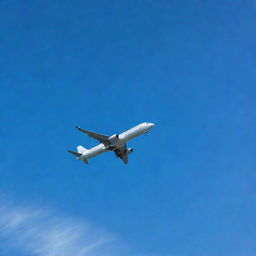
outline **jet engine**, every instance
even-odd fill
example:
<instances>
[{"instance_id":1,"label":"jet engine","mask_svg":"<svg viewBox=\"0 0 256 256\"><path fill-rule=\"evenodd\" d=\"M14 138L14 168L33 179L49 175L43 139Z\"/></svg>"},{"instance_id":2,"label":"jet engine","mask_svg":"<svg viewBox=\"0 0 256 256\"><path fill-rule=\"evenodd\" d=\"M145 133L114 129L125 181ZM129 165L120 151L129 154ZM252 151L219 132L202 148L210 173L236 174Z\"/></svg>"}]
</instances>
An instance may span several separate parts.
<instances>
[{"instance_id":1,"label":"jet engine","mask_svg":"<svg viewBox=\"0 0 256 256\"><path fill-rule=\"evenodd\" d=\"M127 155L131 154L133 152L133 148L128 148L126 151Z\"/></svg>"}]
</instances>

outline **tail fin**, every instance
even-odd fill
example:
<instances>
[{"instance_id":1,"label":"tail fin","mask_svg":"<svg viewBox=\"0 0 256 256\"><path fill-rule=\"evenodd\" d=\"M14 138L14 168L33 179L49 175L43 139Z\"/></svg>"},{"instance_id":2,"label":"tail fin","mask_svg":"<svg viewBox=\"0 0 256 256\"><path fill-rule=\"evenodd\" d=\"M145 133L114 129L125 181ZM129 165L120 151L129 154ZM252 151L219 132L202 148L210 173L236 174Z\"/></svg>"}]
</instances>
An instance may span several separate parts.
<instances>
[{"instance_id":1,"label":"tail fin","mask_svg":"<svg viewBox=\"0 0 256 256\"><path fill-rule=\"evenodd\" d=\"M77 151L79 152L71 151L73 150L68 150L68 152L76 156L77 156L78 161L80 158L84 163L89 164L88 159L87 159L83 157L82 159L79 157L82 157L84 153L85 155L86 151L89 151L83 147L84 146L81 146L81 145L77 147Z\"/></svg>"},{"instance_id":2,"label":"tail fin","mask_svg":"<svg viewBox=\"0 0 256 256\"><path fill-rule=\"evenodd\" d=\"M78 153L83 154L87 151L87 149L80 145L77 147L77 149Z\"/></svg>"}]
</instances>

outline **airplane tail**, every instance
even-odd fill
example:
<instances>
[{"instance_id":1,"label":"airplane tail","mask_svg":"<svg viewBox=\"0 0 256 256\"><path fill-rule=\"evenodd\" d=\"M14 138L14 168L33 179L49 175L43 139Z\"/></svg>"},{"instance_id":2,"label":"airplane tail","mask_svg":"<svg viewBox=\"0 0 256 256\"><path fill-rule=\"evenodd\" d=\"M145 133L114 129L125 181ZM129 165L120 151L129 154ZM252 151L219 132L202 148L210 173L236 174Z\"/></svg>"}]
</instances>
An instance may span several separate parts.
<instances>
[{"instance_id":1,"label":"airplane tail","mask_svg":"<svg viewBox=\"0 0 256 256\"><path fill-rule=\"evenodd\" d=\"M87 151L87 149L80 145L77 147L77 149L78 153L83 154Z\"/></svg>"},{"instance_id":2,"label":"airplane tail","mask_svg":"<svg viewBox=\"0 0 256 256\"><path fill-rule=\"evenodd\" d=\"M77 152L70 150L68 150L68 152L76 156L77 156L78 160L85 152L86 154L87 149L80 145L77 147ZM84 158L85 159L82 159L84 163L88 164L88 159Z\"/></svg>"}]
</instances>

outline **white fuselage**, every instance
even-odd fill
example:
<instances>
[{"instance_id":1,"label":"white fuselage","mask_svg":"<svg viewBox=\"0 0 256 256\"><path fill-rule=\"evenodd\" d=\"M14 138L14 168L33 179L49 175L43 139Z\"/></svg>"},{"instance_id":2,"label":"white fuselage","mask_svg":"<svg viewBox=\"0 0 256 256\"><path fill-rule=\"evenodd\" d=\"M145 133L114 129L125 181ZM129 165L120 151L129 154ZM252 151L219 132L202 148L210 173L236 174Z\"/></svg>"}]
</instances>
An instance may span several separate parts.
<instances>
[{"instance_id":1,"label":"white fuselage","mask_svg":"<svg viewBox=\"0 0 256 256\"><path fill-rule=\"evenodd\" d=\"M118 135L118 139L113 145L112 143L110 147L107 146L102 143L86 151L82 156L78 157L79 160L83 160L91 158L106 152L113 150L113 148L119 148L126 144L128 141L148 132L150 130L154 127L153 123L146 122L138 125Z\"/></svg>"}]
</instances>

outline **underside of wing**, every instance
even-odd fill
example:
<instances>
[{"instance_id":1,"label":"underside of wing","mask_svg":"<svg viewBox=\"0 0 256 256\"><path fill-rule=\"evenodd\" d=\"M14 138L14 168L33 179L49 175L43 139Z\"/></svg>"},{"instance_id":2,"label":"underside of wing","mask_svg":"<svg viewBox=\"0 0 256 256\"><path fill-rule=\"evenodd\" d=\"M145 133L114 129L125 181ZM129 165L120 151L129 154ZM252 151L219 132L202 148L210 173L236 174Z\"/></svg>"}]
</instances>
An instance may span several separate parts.
<instances>
[{"instance_id":1,"label":"underside of wing","mask_svg":"<svg viewBox=\"0 0 256 256\"><path fill-rule=\"evenodd\" d=\"M83 129L76 125L76 128L80 131L97 140L102 143L106 143L106 142L109 137L109 136L93 132Z\"/></svg>"},{"instance_id":2,"label":"underside of wing","mask_svg":"<svg viewBox=\"0 0 256 256\"><path fill-rule=\"evenodd\" d=\"M125 145L115 150L114 151L116 156L123 160L123 161L126 165L128 162L128 156L127 152L126 143Z\"/></svg>"}]
</instances>

